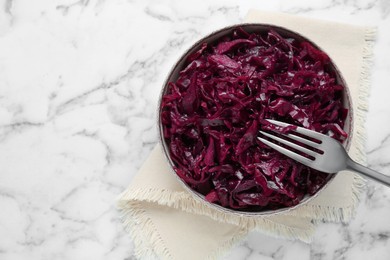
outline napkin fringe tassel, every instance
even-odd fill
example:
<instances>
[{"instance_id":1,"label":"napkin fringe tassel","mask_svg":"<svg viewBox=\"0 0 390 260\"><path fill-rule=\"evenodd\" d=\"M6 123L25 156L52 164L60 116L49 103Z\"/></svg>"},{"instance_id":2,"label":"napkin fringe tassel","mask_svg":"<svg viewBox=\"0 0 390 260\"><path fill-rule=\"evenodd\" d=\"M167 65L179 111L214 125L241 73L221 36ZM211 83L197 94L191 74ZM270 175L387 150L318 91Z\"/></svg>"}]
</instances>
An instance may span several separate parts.
<instances>
[{"instance_id":1,"label":"napkin fringe tassel","mask_svg":"<svg viewBox=\"0 0 390 260\"><path fill-rule=\"evenodd\" d=\"M147 215L145 210L142 207L139 202L133 201L125 201L121 200L117 203L121 213L121 219L126 231L129 233L134 244L134 254L137 259L156 259L156 255L163 256L163 259L174 259L165 245L163 240L157 231L156 228L151 220Z\"/></svg>"},{"instance_id":2,"label":"napkin fringe tassel","mask_svg":"<svg viewBox=\"0 0 390 260\"><path fill-rule=\"evenodd\" d=\"M249 217L229 214L219 211L196 199L193 196L186 192L176 192L172 193L171 191L158 189L129 189L122 194L118 202L118 208L125 214L135 217L143 217L138 214L136 216L130 212L137 210L132 208L134 203L129 204L130 201L137 201L151 203L156 203L194 214L206 215L219 222L228 223L242 227L245 230L250 230L255 229L274 237L283 237L289 239L295 239L297 238L306 243L310 242L314 231L314 227L313 225L302 227L302 228L285 225L279 222L275 222L266 217ZM126 221L127 217L123 217L123 221ZM228 243L225 247L229 247Z\"/></svg>"},{"instance_id":3,"label":"napkin fringe tassel","mask_svg":"<svg viewBox=\"0 0 390 260\"><path fill-rule=\"evenodd\" d=\"M354 159L363 164L367 164L366 153L365 151L367 135L365 126L366 116L368 109L368 100L371 88L371 70L373 63L373 49L377 35L377 28L367 27L365 32L364 39L362 63L360 74L360 81L358 101L356 114L357 126L355 139L356 143L357 152ZM335 212L340 212L337 217L331 220L349 222L355 214L357 205L359 204L360 196L365 187L366 181L360 175L354 174L354 180L352 186L352 202L351 207L344 208Z\"/></svg>"}]
</instances>

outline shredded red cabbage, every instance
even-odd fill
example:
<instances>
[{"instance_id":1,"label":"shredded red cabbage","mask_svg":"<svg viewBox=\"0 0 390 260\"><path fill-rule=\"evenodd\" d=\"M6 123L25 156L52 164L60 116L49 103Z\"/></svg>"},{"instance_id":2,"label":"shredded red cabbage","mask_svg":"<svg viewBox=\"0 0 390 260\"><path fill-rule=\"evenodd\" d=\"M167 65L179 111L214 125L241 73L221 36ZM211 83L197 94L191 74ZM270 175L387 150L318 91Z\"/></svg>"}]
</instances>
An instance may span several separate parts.
<instances>
[{"instance_id":1,"label":"shredded red cabbage","mask_svg":"<svg viewBox=\"0 0 390 260\"><path fill-rule=\"evenodd\" d=\"M335 72L331 70L329 57L309 43L283 37L273 30L263 33L248 33L241 28L213 44L204 44L195 52L188 56L187 62L176 81L170 82L162 100L161 117L164 139L169 148L170 156L175 165L175 171L192 189L204 195L207 201L237 210L256 211L286 207L298 204L306 194L313 195L329 180L329 175L309 168L277 152L257 140L258 130L273 130L288 131L270 123L264 119L274 119L303 127L327 134L340 141L344 141L347 135L343 129L348 110L342 106L342 94L344 86L336 83Z\"/></svg>"}]
</instances>

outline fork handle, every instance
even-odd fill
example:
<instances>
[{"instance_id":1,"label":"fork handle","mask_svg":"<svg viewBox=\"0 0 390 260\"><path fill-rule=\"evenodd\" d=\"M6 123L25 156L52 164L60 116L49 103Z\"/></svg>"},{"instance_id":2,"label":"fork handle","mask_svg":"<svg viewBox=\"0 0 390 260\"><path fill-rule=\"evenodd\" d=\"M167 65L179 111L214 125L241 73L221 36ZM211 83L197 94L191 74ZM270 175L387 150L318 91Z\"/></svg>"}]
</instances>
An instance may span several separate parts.
<instances>
[{"instance_id":1,"label":"fork handle","mask_svg":"<svg viewBox=\"0 0 390 260\"><path fill-rule=\"evenodd\" d=\"M365 176L371 179L379 182L389 187L390 187L390 176L388 176L373 170L362 165L356 162L349 158L347 161L347 169L349 169L355 171L360 174Z\"/></svg>"}]
</instances>

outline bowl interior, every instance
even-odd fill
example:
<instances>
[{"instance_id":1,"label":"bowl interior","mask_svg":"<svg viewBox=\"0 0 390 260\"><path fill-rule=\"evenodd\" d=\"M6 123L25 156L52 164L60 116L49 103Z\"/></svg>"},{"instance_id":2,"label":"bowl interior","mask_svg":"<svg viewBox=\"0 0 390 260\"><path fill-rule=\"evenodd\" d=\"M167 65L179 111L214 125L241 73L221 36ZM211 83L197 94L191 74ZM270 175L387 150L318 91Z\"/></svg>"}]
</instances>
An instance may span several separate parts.
<instances>
[{"instance_id":1,"label":"bowl interior","mask_svg":"<svg viewBox=\"0 0 390 260\"><path fill-rule=\"evenodd\" d=\"M177 80L179 73L184 67L188 56L200 48L201 44L205 42L209 44L215 42L226 35L230 34L239 26L249 33L257 32L258 33L269 31L271 29L280 34L281 36L309 42L318 49L322 50L318 45L300 34L284 28L273 25L251 23L249 24L242 24L230 26L216 31L201 39L193 45L184 53L173 67L168 76L163 86L159 100L158 111L158 124L160 139L166 159L170 165L173 173L189 192L193 194L195 198L207 203L209 206L225 212L242 215L251 216L267 215L280 213L295 208L304 204L319 194L335 178L336 174L331 175L327 183L312 196L306 195L298 205L282 208L275 210L267 210L255 212L245 211L238 211L220 206L216 204L207 202L203 195L193 190L180 178L176 174L173 169L174 163L171 159L168 146L163 137L163 128L161 120L162 103L161 105L162 96L166 93L169 82ZM349 111L345 122L344 129L349 136L343 145L348 150L350 146L353 130L353 116L351 96L345 81L340 72L332 60L329 68L335 72L337 83L345 86L345 90L343 93L343 104Z\"/></svg>"}]
</instances>

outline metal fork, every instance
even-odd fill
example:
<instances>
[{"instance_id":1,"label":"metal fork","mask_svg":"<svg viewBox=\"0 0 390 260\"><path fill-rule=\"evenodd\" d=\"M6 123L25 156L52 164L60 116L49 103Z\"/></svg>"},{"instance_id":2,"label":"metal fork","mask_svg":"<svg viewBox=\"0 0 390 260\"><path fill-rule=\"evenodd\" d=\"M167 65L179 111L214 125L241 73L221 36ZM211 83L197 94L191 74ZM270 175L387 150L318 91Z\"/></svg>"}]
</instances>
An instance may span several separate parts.
<instances>
[{"instance_id":1,"label":"metal fork","mask_svg":"<svg viewBox=\"0 0 390 260\"><path fill-rule=\"evenodd\" d=\"M260 141L287 156L311 168L328 173L336 173L339 171L347 169L354 171L364 176L386 185L390 187L390 177L368 168L352 160L340 142L330 137L320 133L300 127L298 127L289 134L280 134L305 145L311 149L306 148L300 145L266 132L260 131L261 134L284 145L284 147L261 137L257 137ZM287 126L290 124L274 120L267 120L271 123L280 126ZM304 156L295 151L308 155L309 156ZM294 134L294 132L300 134L299 136ZM313 141L313 139L318 140L318 142ZM285 147L287 147L294 149L292 150Z\"/></svg>"}]
</instances>

